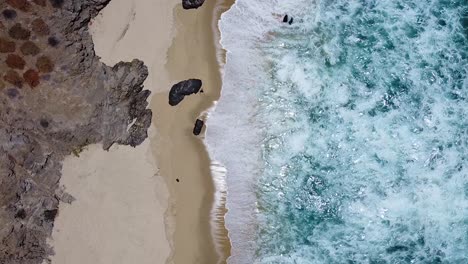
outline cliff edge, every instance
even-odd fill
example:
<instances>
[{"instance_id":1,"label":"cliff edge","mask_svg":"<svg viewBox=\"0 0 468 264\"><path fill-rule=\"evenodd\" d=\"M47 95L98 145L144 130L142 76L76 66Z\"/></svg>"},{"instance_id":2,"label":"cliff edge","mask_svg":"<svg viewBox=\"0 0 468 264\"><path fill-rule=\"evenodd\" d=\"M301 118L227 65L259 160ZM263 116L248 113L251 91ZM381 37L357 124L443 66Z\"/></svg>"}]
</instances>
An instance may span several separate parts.
<instances>
[{"instance_id":1,"label":"cliff edge","mask_svg":"<svg viewBox=\"0 0 468 264\"><path fill-rule=\"evenodd\" d=\"M143 90L143 82L148 74L147 69L141 61L121 62L113 67L104 65L95 54L91 37L88 31L88 23L111 0L0 0L0 191L0 263L17 264L40 264L54 251L46 244L46 239L51 235L55 218L58 213L59 201L71 202L72 198L59 187L63 157L73 153L77 156L82 148L88 144L101 143L106 151L114 143L135 146L141 143L147 136L147 130L151 122L152 113L147 107L148 90Z\"/></svg>"}]
</instances>

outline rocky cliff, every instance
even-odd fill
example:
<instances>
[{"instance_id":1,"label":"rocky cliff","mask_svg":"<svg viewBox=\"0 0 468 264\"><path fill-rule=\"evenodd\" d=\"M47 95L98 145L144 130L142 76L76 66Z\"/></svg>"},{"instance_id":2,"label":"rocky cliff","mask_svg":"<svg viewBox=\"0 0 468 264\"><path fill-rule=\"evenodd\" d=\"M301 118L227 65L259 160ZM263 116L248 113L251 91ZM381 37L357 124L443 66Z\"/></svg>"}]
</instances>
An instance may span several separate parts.
<instances>
[{"instance_id":1,"label":"rocky cliff","mask_svg":"<svg viewBox=\"0 0 468 264\"><path fill-rule=\"evenodd\" d=\"M112 67L105 66L95 54L91 37L88 31L88 23L110 0L0 0L0 191L0 263L11 264L40 264L54 251L46 244L46 239L51 235L55 217L58 213L59 201L69 202L73 199L59 188L63 158L73 153L77 154L87 144L102 143L105 150L115 143L136 146L147 137L147 129L151 122L151 112L147 107L148 90L143 90L142 84L147 75L147 70L141 61L122 62Z\"/></svg>"}]
</instances>

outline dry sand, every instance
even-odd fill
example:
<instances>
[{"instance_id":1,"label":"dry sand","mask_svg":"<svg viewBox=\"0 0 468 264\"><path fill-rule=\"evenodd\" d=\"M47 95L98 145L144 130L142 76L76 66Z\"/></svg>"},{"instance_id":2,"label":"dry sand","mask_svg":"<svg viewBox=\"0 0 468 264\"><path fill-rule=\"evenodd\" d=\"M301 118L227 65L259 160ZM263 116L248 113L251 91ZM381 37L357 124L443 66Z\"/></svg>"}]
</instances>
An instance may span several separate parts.
<instances>
[{"instance_id":1,"label":"dry sand","mask_svg":"<svg viewBox=\"0 0 468 264\"><path fill-rule=\"evenodd\" d=\"M145 159L148 143L134 150L119 146L115 147L108 153L103 153L101 145L93 145L80 154L79 158L70 156L65 160L63 171L64 175L61 182L76 199L71 205L65 204L60 204L60 212L54 227L52 244L57 254L52 257L52 264L123 264L136 263L147 264L164 263L169 254L170 250L165 234L163 214L167 206L168 193L163 180L155 175L154 165L150 159Z\"/></svg>"},{"instance_id":2,"label":"dry sand","mask_svg":"<svg viewBox=\"0 0 468 264\"><path fill-rule=\"evenodd\" d=\"M221 12L215 12L215 6L223 4L218 11L225 10L232 0L226 1L207 0L203 6L196 10L183 10L179 0L113 0L95 20L91 28L96 52L108 66L121 61L131 61L134 57L143 60L150 70L144 87L152 91L150 107L153 111L153 125L148 139L135 149L121 146L112 148L109 154L101 150L98 146L92 146L82 153L80 158L69 157L65 162L61 183L77 200L70 205L61 204L51 243L56 252L52 264L92 263L97 264L144 263L208 264L225 263L230 249L223 221L224 211L212 211L215 188L211 175L209 158L201 139L191 133L196 118L219 98L221 81L212 26L216 24ZM187 97L175 108L168 105L168 91L174 83L190 78L202 79L204 93Z\"/></svg>"},{"instance_id":3,"label":"dry sand","mask_svg":"<svg viewBox=\"0 0 468 264\"><path fill-rule=\"evenodd\" d=\"M170 241L165 228L165 218L169 197L165 181L159 175L156 161L151 148L150 139L155 137L155 130L152 126L149 139L135 149L122 146L114 147L107 153L99 146L91 146L81 154L80 158L70 157L65 160L61 182L76 199L71 205L61 204L50 244L54 247L56 255L52 257L52 264L78 264L87 263L92 264L165 263L171 252ZM166 52L172 41L172 11L177 1L167 0L113 0L95 20L91 28L96 52L104 63L111 66L120 61L130 61L135 58L143 60L148 67L150 75L145 82L145 88L151 90L153 94L167 87L157 84L168 81L165 71Z\"/></svg>"}]
</instances>

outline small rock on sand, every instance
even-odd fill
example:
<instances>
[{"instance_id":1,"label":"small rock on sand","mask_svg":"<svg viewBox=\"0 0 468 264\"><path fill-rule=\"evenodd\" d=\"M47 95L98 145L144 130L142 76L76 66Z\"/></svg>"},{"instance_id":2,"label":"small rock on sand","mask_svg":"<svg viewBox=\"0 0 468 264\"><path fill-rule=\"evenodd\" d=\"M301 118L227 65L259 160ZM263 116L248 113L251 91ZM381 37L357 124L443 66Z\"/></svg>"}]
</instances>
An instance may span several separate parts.
<instances>
[{"instance_id":1,"label":"small rock on sand","mask_svg":"<svg viewBox=\"0 0 468 264\"><path fill-rule=\"evenodd\" d=\"M205 0L182 0L182 4L184 9L195 9L203 5L204 1Z\"/></svg>"},{"instance_id":2,"label":"small rock on sand","mask_svg":"<svg viewBox=\"0 0 468 264\"><path fill-rule=\"evenodd\" d=\"M204 125L204 121L203 121L199 119L197 119L194 126L193 130L193 134L197 136L200 134Z\"/></svg>"}]
</instances>

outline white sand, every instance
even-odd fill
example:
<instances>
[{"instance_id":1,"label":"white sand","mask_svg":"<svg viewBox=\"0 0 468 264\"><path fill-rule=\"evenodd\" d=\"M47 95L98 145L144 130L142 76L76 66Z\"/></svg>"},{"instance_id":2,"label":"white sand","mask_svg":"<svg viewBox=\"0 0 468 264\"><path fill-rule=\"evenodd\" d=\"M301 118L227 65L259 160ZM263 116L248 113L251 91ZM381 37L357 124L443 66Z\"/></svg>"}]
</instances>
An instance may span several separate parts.
<instances>
[{"instance_id":1,"label":"white sand","mask_svg":"<svg viewBox=\"0 0 468 264\"><path fill-rule=\"evenodd\" d=\"M79 158L71 156L65 160L63 171L64 176L60 182L66 186L68 192L78 199L71 204L60 204L60 213L55 222L52 244L55 248L56 254L52 259L52 263L63 264L93 264L164 263L169 254L170 249L166 239L163 214L167 206L168 192L164 189L165 184L161 177L155 176L156 172L150 159L145 159L145 143L142 147L132 150L127 147L116 146L108 154L102 150L100 145L93 145L80 154Z\"/></svg>"},{"instance_id":2,"label":"white sand","mask_svg":"<svg viewBox=\"0 0 468 264\"><path fill-rule=\"evenodd\" d=\"M110 4L100 13L92 23L91 27L91 31L97 55L101 57L101 61L108 65L114 65L120 61L130 61L135 58L144 61L149 70L149 75L145 82L145 88L150 90L154 93L170 89L166 85L168 82L168 75L165 68L167 51L172 42L173 34L173 7L180 2L177 0L111 0Z\"/></svg>"},{"instance_id":3,"label":"white sand","mask_svg":"<svg viewBox=\"0 0 468 264\"><path fill-rule=\"evenodd\" d=\"M171 233L166 231L164 222L169 196L165 182L158 174L157 163L151 150L151 138L155 137L155 129L151 127L149 138L141 145L136 148L117 146L106 152L96 145L90 146L78 158L71 156L65 160L61 182L69 193L77 199L71 205L61 204L50 244L54 247L56 255L52 257L52 264L93 264L164 263L171 253ZM111 66L120 61L130 61L135 58L143 60L149 69L149 74L144 86L154 93L169 87L157 85L169 83L165 68L166 54L172 39L172 9L178 1L174 0L113 0L93 22L91 29L96 52L104 63Z\"/></svg>"}]
</instances>

